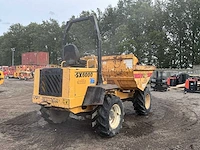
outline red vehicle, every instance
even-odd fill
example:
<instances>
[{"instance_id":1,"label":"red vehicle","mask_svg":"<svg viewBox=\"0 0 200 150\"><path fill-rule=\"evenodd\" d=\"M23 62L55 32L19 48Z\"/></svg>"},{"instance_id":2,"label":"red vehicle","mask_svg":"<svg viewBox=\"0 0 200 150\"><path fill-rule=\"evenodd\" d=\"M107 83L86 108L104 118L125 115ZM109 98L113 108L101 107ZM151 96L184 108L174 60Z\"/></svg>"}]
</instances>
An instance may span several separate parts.
<instances>
[{"instance_id":1,"label":"red vehicle","mask_svg":"<svg viewBox=\"0 0 200 150\"><path fill-rule=\"evenodd\" d=\"M26 80L33 79L33 72L29 71L21 71L19 77L20 80Z\"/></svg>"},{"instance_id":2,"label":"red vehicle","mask_svg":"<svg viewBox=\"0 0 200 150\"><path fill-rule=\"evenodd\" d=\"M15 77L16 67L14 66L10 66L9 68L8 66L8 71L6 72L6 76L4 77L9 78L14 78Z\"/></svg>"},{"instance_id":3,"label":"red vehicle","mask_svg":"<svg viewBox=\"0 0 200 150\"><path fill-rule=\"evenodd\" d=\"M176 86L177 84L177 77L175 76L170 76L172 77L168 77L167 80L167 85L170 86Z\"/></svg>"},{"instance_id":4,"label":"red vehicle","mask_svg":"<svg viewBox=\"0 0 200 150\"><path fill-rule=\"evenodd\" d=\"M184 93L185 91L185 93L189 92L193 92L200 91L200 86L198 82L200 79L199 77L191 77L187 79L185 83Z\"/></svg>"},{"instance_id":5,"label":"red vehicle","mask_svg":"<svg viewBox=\"0 0 200 150\"><path fill-rule=\"evenodd\" d=\"M7 66L1 66L1 69L4 75L4 77L7 76L8 72L8 68L10 67Z\"/></svg>"}]
</instances>

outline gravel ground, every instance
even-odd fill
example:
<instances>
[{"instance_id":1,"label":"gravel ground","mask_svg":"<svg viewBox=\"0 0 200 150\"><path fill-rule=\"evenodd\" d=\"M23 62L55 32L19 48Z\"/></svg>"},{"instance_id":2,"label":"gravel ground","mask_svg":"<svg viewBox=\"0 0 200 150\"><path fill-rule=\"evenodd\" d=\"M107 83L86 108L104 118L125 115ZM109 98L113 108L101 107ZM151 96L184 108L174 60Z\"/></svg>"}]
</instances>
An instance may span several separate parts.
<instances>
[{"instance_id":1,"label":"gravel ground","mask_svg":"<svg viewBox=\"0 0 200 150\"><path fill-rule=\"evenodd\" d=\"M126 113L125 118L121 132L116 136L112 138L102 138L95 134L91 128L89 120L80 121L74 119L70 119L65 123L57 125L51 125L47 123L40 117L39 106L32 103L31 100L33 85L33 81L22 81L10 79L0 86L0 146L2 150L46 150L44 149L53 150L94 150L92 149L101 150L107 149L110 150L159 150L200 150L200 124L199 120L200 116L200 93L190 93L184 94L182 89L162 92L151 91L153 100L151 113L147 116L136 116L131 102L125 102L125 109Z\"/></svg>"}]
</instances>

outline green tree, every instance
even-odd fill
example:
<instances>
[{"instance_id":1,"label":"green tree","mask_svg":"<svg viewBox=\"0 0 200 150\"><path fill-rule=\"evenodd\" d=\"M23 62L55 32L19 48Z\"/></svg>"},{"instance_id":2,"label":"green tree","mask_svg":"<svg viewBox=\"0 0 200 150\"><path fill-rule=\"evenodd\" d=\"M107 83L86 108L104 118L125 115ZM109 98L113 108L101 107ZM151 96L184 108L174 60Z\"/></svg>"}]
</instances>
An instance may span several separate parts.
<instances>
[{"instance_id":1,"label":"green tree","mask_svg":"<svg viewBox=\"0 0 200 150\"><path fill-rule=\"evenodd\" d=\"M199 19L200 13L199 15L200 2L196 0L184 1L186 0L169 0L167 7L168 18L166 23L166 27L168 34L170 42L170 48L172 52L172 67L185 68L189 67L191 65L200 63L199 58L199 26L200 24Z\"/></svg>"}]
</instances>

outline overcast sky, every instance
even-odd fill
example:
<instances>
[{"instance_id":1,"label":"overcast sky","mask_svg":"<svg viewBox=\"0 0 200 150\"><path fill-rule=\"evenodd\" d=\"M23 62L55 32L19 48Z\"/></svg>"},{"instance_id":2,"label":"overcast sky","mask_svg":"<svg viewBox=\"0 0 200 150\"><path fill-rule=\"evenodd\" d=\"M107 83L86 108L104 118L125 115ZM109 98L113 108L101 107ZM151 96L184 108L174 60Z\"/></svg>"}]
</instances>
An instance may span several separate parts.
<instances>
[{"instance_id":1,"label":"overcast sky","mask_svg":"<svg viewBox=\"0 0 200 150\"><path fill-rule=\"evenodd\" d=\"M50 18L56 19L60 24L62 21L66 21L73 15L77 16L84 10L92 10L96 11L97 8L101 8L99 9L103 12L108 5L117 6L117 4L118 0L0 0L0 35L3 35L3 33L8 31L10 25L17 23L20 23L24 25L28 25L30 22L34 22L41 23L43 19L44 20L48 20Z\"/></svg>"}]
</instances>

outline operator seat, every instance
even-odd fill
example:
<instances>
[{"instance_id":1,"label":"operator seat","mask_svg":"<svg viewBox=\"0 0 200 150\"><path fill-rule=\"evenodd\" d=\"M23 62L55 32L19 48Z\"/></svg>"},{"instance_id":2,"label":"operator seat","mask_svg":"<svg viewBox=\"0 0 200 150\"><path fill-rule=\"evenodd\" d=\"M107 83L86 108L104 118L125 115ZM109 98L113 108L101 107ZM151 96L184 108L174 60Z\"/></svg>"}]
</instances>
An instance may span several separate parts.
<instances>
[{"instance_id":1,"label":"operator seat","mask_svg":"<svg viewBox=\"0 0 200 150\"><path fill-rule=\"evenodd\" d=\"M79 58L80 60L80 55L78 50L76 46L73 44L67 44L66 46L65 44L64 50L64 54L63 61L66 61L65 66L72 66L78 63Z\"/></svg>"},{"instance_id":2,"label":"operator seat","mask_svg":"<svg viewBox=\"0 0 200 150\"><path fill-rule=\"evenodd\" d=\"M80 54L78 48L73 44L67 44L66 46L65 44L64 50L64 54L63 61L67 61L64 63L64 67L69 67L67 66L76 67L85 67L86 63L86 61L80 60Z\"/></svg>"},{"instance_id":3,"label":"operator seat","mask_svg":"<svg viewBox=\"0 0 200 150\"><path fill-rule=\"evenodd\" d=\"M63 55L64 53L63 61L67 61L64 63L64 67L69 67L67 66L74 67L85 67L86 65L86 61L80 60L80 54L78 48L73 44L67 44L66 46L65 44L64 51Z\"/></svg>"}]
</instances>

